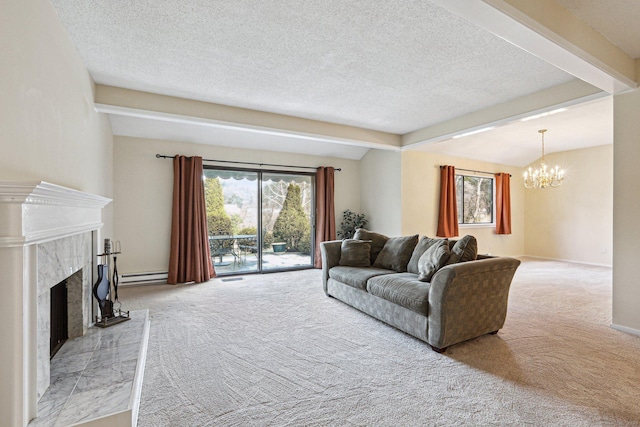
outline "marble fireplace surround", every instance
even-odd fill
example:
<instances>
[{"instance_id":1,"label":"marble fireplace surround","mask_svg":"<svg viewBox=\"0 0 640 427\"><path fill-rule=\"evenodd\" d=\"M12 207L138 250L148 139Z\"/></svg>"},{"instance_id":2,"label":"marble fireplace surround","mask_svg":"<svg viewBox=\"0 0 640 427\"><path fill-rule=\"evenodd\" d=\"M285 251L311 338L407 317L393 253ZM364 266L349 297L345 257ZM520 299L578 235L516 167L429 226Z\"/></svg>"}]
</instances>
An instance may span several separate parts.
<instances>
[{"instance_id":1,"label":"marble fireplace surround","mask_svg":"<svg viewBox=\"0 0 640 427\"><path fill-rule=\"evenodd\" d=\"M72 313L70 317L70 338L84 335L92 321L92 306L91 289L95 256L100 236L102 210L111 199L44 182L0 182L0 303L0 341L10 350L0 354L0 412L6 425L25 426L36 414L37 402L49 385L49 339L50 329L49 308L50 288L70 276L82 277L70 285L69 304Z\"/></svg>"},{"instance_id":2,"label":"marble fireplace surround","mask_svg":"<svg viewBox=\"0 0 640 427\"><path fill-rule=\"evenodd\" d=\"M51 323L50 310L51 288L63 280L69 279L67 286L68 298L68 327L69 339L83 336L92 322L92 283L93 258L92 243L93 239L92 232L87 232L43 243L37 245L37 345L37 397L39 401L50 384L50 348L49 341L51 334Z\"/></svg>"}]
</instances>

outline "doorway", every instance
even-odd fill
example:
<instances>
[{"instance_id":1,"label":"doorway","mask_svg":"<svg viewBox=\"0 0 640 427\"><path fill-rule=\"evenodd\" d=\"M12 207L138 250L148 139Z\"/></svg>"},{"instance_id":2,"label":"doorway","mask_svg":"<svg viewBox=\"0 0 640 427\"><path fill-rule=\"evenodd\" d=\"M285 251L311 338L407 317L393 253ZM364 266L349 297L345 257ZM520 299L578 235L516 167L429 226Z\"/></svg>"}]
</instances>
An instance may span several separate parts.
<instances>
[{"instance_id":1,"label":"doorway","mask_svg":"<svg viewBox=\"0 0 640 427\"><path fill-rule=\"evenodd\" d=\"M216 271L220 275L269 272L306 268L311 268L313 264L314 211L315 175L310 173L221 168L205 166L204 172L206 209L210 248Z\"/></svg>"}]
</instances>

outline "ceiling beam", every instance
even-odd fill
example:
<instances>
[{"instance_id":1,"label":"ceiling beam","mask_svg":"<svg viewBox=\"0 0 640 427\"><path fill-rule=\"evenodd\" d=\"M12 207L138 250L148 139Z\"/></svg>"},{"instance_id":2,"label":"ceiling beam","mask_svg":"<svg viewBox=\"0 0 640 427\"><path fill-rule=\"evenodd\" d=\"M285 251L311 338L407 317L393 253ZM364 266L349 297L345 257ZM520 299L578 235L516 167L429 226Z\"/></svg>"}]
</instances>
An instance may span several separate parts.
<instances>
[{"instance_id":1,"label":"ceiling beam","mask_svg":"<svg viewBox=\"0 0 640 427\"><path fill-rule=\"evenodd\" d=\"M271 135L294 137L303 140L318 141L389 150L399 150L401 143L400 135L337 124L253 110L143 92L96 84L95 105L97 110L102 113L180 123L206 127L240 130Z\"/></svg>"},{"instance_id":2,"label":"ceiling beam","mask_svg":"<svg viewBox=\"0 0 640 427\"><path fill-rule=\"evenodd\" d=\"M597 32L552 0L469 0L465 1L453 0L432 0L437 4L555 66L562 70L611 94L617 93L637 87L636 62Z\"/></svg>"},{"instance_id":3,"label":"ceiling beam","mask_svg":"<svg viewBox=\"0 0 640 427\"><path fill-rule=\"evenodd\" d=\"M403 135L402 139L403 149L415 148L423 144L443 141L464 133L492 126L499 126L537 114L582 103L609 95L599 89L580 80L575 80L503 103L474 112L425 128Z\"/></svg>"}]
</instances>

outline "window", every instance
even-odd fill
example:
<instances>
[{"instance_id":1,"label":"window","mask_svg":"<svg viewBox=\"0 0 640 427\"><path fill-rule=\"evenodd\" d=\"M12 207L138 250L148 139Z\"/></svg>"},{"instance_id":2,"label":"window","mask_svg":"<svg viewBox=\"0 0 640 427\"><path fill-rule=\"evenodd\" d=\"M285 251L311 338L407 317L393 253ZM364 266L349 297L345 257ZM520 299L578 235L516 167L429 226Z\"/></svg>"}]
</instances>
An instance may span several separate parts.
<instances>
[{"instance_id":1,"label":"window","mask_svg":"<svg viewBox=\"0 0 640 427\"><path fill-rule=\"evenodd\" d=\"M456 175L456 198L458 213L458 223L462 225L467 224L494 224L494 179L492 178L467 175Z\"/></svg>"}]
</instances>

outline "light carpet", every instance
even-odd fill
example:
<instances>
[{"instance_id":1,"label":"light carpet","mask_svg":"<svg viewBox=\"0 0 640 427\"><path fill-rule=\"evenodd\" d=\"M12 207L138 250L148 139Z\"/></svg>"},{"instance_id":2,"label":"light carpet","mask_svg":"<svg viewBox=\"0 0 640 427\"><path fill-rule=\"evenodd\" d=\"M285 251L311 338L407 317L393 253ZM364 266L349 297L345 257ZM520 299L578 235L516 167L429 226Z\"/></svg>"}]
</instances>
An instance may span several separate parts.
<instances>
[{"instance_id":1,"label":"light carpet","mask_svg":"<svg viewBox=\"0 0 640 427\"><path fill-rule=\"evenodd\" d=\"M524 259L512 283L506 326L496 335L489 335L450 347L445 354L435 353L424 343L323 294L319 269L264 275L246 275L243 280L174 286L158 285L121 288L121 300L125 309L150 308L151 329L138 426L430 426L434 425L631 426L640 425L640 338L611 329L611 269L544 260Z\"/></svg>"}]
</instances>

